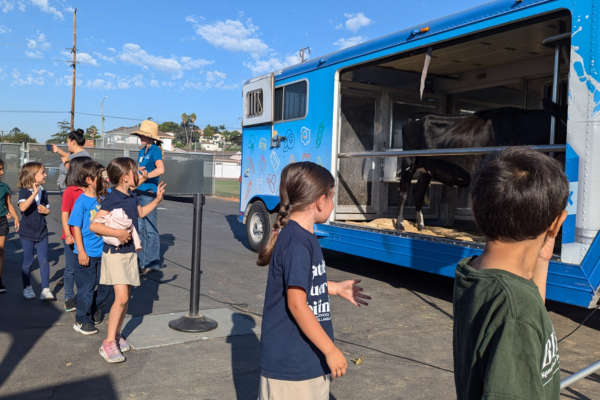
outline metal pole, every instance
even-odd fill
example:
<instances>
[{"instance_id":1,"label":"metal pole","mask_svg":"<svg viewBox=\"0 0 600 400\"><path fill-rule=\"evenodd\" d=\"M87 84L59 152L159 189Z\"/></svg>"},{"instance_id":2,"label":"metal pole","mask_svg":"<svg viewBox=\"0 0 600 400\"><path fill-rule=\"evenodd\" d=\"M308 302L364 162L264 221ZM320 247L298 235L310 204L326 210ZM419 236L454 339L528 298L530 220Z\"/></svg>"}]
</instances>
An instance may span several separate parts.
<instances>
[{"instance_id":1,"label":"metal pole","mask_svg":"<svg viewBox=\"0 0 600 400\"><path fill-rule=\"evenodd\" d=\"M590 375L600 369L600 361L599 361L581 370L566 378L561 381L560 388L561 390Z\"/></svg>"},{"instance_id":2,"label":"metal pole","mask_svg":"<svg viewBox=\"0 0 600 400\"><path fill-rule=\"evenodd\" d=\"M203 205L205 204L205 196L202 194L194 194L194 200L192 250L191 281L190 292L190 304L188 314L169 322L169 327L175 330L185 332L204 332L216 329L218 325L217 321L208 318L199 313L199 306L201 282L201 246Z\"/></svg>"},{"instance_id":3,"label":"metal pole","mask_svg":"<svg viewBox=\"0 0 600 400\"><path fill-rule=\"evenodd\" d=\"M191 292L190 301L189 316L194 317L198 316L200 291L201 273L201 246L202 226L203 206L205 203L205 199L204 195L196 194L194 196L193 232L192 243L192 257L191 280Z\"/></svg>"},{"instance_id":4,"label":"metal pole","mask_svg":"<svg viewBox=\"0 0 600 400\"><path fill-rule=\"evenodd\" d=\"M560 76L560 48L561 46L557 44L555 47L554 68L552 99L553 103L558 104L557 99L558 101L559 74ZM555 117L553 116L551 117L550 138L550 144L555 144Z\"/></svg>"}]
</instances>

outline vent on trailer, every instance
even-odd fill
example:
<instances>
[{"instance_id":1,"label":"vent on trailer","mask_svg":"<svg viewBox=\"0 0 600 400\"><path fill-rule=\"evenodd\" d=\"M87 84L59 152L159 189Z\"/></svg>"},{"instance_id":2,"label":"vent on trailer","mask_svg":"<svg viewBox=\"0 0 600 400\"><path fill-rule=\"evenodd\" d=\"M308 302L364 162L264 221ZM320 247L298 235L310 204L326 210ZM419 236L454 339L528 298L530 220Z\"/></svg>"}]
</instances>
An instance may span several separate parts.
<instances>
[{"instance_id":1,"label":"vent on trailer","mask_svg":"<svg viewBox=\"0 0 600 400\"><path fill-rule=\"evenodd\" d=\"M274 78L273 74L268 74L251 80L243 86L244 111L243 120L243 126L249 126L273 122L273 96Z\"/></svg>"}]
</instances>

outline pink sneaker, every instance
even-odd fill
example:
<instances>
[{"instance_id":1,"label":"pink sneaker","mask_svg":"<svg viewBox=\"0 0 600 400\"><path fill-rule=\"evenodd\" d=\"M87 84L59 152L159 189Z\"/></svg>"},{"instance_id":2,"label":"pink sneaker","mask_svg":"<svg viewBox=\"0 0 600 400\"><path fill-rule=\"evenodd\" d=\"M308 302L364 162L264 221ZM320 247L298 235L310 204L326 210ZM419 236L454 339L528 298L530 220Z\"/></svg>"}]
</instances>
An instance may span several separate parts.
<instances>
[{"instance_id":1,"label":"pink sneaker","mask_svg":"<svg viewBox=\"0 0 600 400\"><path fill-rule=\"evenodd\" d=\"M99 351L100 355L109 363L117 363L126 361L124 357L118 349L116 340L114 341L110 341L104 340L102 345Z\"/></svg>"},{"instance_id":2,"label":"pink sneaker","mask_svg":"<svg viewBox=\"0 0 600 400\"><path fill-rule=\"evenodd\" d=\"M118 343L118 347L121 352L122 353L127 352L131 350L131 348L128 342L124 339L120 333L118 334L117 334L115 338L117 343Z\"/></svg>"}]
</instances>

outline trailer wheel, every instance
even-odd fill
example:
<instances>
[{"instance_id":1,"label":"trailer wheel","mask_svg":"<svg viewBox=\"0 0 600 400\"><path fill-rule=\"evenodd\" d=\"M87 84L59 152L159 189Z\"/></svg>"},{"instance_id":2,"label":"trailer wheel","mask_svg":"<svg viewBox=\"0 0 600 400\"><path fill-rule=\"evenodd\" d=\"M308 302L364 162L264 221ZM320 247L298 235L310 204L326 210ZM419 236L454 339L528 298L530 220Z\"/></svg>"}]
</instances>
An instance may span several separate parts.
<instances>
[{"instance_id":1,"label":"trailer wheel","mask_svg":"<svg viewBox=\"0 0 600 400\"><path fill-rule=\"evenodd\" d=\"M263 244L264 243L269 240L271 232L272 220L271 216L262 201L256 201L251 207L248 213L246 227L248 244L254 252L258 252Z\"/></svg>"}]
</instances>

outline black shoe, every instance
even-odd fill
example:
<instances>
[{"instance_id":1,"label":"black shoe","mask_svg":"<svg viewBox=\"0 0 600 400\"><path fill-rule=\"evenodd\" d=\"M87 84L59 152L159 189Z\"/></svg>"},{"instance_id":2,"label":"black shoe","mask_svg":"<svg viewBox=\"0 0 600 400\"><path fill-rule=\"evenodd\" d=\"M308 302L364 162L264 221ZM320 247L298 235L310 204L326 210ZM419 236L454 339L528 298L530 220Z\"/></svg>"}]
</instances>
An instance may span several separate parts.
<instances>
[{"instance_id":1,"label":"black shoe","mask_svg":"<svg viewBox=\"0 0 600 400\"><path fill-rule=\"evenodd\" d=\"M76 302L74 298L70 298L66 300L65 301L65 311L69 312L76 311Z\"/></svg>"},{"instance_id":2,"label":"black shoe","mask_svg":"<svg viewBox=\"0 0 600 400\"><path fill-rule=\"evenodd\" d=\"M2 281L0 278L0 293L4 293L8 291L7 290L3 284L2 285Z\"/></svg>"},{"instance_id":3,"label":"black shoe","mask_svg":"<svg viewBox=\"0 0 600 400\"><path fill-rule=\"evenodd\" d=\"M84 335L90 335L95 334L99 332L98 329L96 329L92 323L75 323L73 327L74 330Z\"/></svg>"},{"instance_id":4,"label":"black shoe","mask_svg":"<svg viewBox=\"0 0 600 400\"><path fill-rule=\"evenodd\" d=\"M103 316L102 313L100 309L99 309L95 311L92 317L92 321L94 325L100 324L103 320Z\"/></svg>"}]
</instances>

